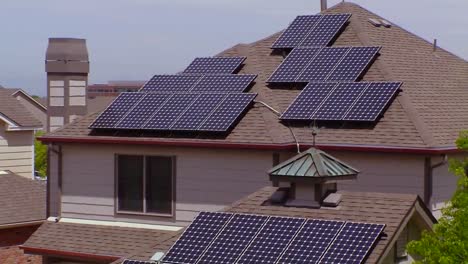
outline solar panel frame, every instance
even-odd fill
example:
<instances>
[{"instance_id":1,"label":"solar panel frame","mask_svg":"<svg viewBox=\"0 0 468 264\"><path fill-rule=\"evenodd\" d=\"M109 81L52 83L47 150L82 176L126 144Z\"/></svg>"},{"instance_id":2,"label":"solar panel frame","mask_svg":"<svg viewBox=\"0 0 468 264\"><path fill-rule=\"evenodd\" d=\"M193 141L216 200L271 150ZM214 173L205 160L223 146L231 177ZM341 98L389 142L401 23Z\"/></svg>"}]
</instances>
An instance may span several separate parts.
<instances>
[{"instance_id":1,"label":"solar panel frame","mask_svg":"<svg viewBox=\"0 0 468 264\"><path fill-rule=\"evenodd\" d=\"M295 82L304 82L325 81L329 75L347 54L351 49L348 47L327 47L320 50L320 51L314 58L301 72L296 78Z\"/></svg>"},{"instance_id":2,"label":"solar panel frame","mask_svg":"<svg viewBox=\"0 0 468 264\"><path fill-rule=\"evenodd\" d=\"M257 95L252 93L229 93L226 97L221 103L204 121L197 130L200 131L221 132L225 132L229 130L240 116L241 116L252 102Z\"/></svg>"},{"instance_id":3,"label":"solar panel frame","mask_svg":"<svg viewBox=\"0 0 468 264\"><path fill-rule=\"evenodd\" d=\"M248 74L212 74L206 75L201 78L198 83L194 85L194 87L190 89L190 92L244 92L250 85L255 79L258 75Z\"/></svg>"},{"instance_id":4,"label":"solar panel frame","mask_svg":"<svg viewBox=\"0 0 468 264\"><path fill-rule=\"evenodd\" d=\"M348 111L356 101L369 85L368 83L356 82L354 83L338 83L332 93L325 99L317 110L310 119L314 120L335 121L341 121Z\"/></svg>"},{"instance_id":5,"label":"solar panel frame","mask_svg":"<svg viewBox=\"0 0 468 264\"><path fill-rule=\"evenodd\" d=\"M309 83L288 107L284 113L280 117L281 120L310 120L322 103L333 91L337 85L337 83Z\"/></svg>"},{"instance_id":6,"label":"solar panel frame","mask_svg":"<svg viewBox=\"0 0 468 264\"><path fill-rule=\"evenodd\" d=\"M154 264L154 262L152 261L146 261L134 260L126 259L121 263L124 264Z\"/></svg>"},{"instance_id":7,"label":"solar panel frame","mask_svg":"<svg viewBox=\"0 0 468 264\"><path fill-rule=\"evenodd\" d=\"M293 48L299 45L300 43L309 32L314 28L317 23L323 17L320 15L310 15L306 16L297 16L284 32L282 33L272 46L273 49L288 48Z\"/></svg>"},{"instance_id":8,"label":"solar panel frame","mask_svg":"<svg viewBox=\"0 0 468 264\"><path fill-rule=\"evenodd\" d=\"M95 129L110 129L114 127L126 114L129 111L143 98L144 94L140 93L132 92L123 92L110 104L107 107L93 122L88 128Z\"/></svg>"},{"instance_id":9,"label":"solar panel frame","mask_svg":"<svg viewBox=\"0 0 468 264\"><path fill-rule=\"evenodd\" d=\"M245 61L246 57L242 57L203 57L195 58L183 72L185 74L217 74L226 73L230 74L234 72L239 69L243 62Z\"/></svg>"},{"instance_id":10,"label":"solar panel frame","mask_svg":"<svg viewBox=\"0 0 468 264\"><path fill-rule=\"evenodd\" d=\"M184 231L176 242L171 247L162 260L162 263L173 264L189 264L196 263L203 255L210 245L231 219L234 214L217 212L201 212L188 227ZM196 239L203 235L203 239ZM204 227L199 230L199 225ZM221 222L217 222L217 220L221 220ZM192 242L196 240L196 244Z\"/></svg>"},{"instance_id":11,"label":"solar panel frame","mask_svg":"<svg viewBox=\"0 0 468 264\"><path fill-rule=\"evenodd\" d=\"M267 83L280 83L295 82L299 74L303 71L305 67L310 64L317 55L322 48L303 48L299 47L292 50L281 64L277 68L272 74L267 81Z\"/></svg>"},{"instance_id":12,"label":"solar panel frame","mask_svg":"<svg viewBox=\"0 0 468 264\"><path fill-rule=\"evenodd\" d=\"M298 46L305 47L328 46L331 42L342 29L351 16L351 14L328 14L323 16L317 23L313 30L310 31L303 39Z\"/></svg>"},{"instance_id":13,"label":"solar panel frame","mask_svg":"<svg viewBox=\"0 0 468 264\"><path fill-rule=\"evenodd\" d=\"M329 81L356 81L370 65L377 55L381 49L381 47L352 47L342 60L329 75L326 80ZM359 66L355 67L358 62Z\"/></svg>"},{"instance_id":14,"label":"solar panel frame","mask_svg":"<svg viewBox=\"0 0 468 264\"><path fill-rule=\"evenodd\" d=\"M202 93L178 118L171 127L171 130L184 131L195 131L203 123L206 118L212 114L222 101L226 98L227 94L223 93Z\"/></svg>"},{"instance_id":15,"label":"solar panel frame","mask_svg":"<svg viewBox=\"0 0 468 264\"><path fill-rule=\"evenodd\" d=\"M346 114L343 120L350 121L362 121L373 122L377 120L377 119L389 105L392 100L397 94L403 83L399 82L376 82L374 83L369 83L369 85L359 98L355 101ZM381 91L375 91L379 89Z\"/></svg>"},{"instance_id":16,"label":"solar panel frame","mask_svg":"<svg viewBox=\"0 0 468 264\"><path fill-rule=\"evenodd\" d=\"M138 129L142 127L146 122L166 101L171 95L166 93L148 93L129 111L127 113L115 126L115 128L120 129Z\"/></svg>"},{"instance_id":17,"label":"solar panel frame","mask_svg":"<svg viewBox=\"0 0 468 264\"><path fill-rule=\"evenodd\" d=\"M235 214L206 250L201 258L197 262L197 264L231 264L236 262L236 261L250 244L257 234L263 227L269 217L268 216L252 215ZM220 247L223 249L221 253L219 251Z\"/></svg>"},{"instance_id":18,"label":"solar panel frame","mask_svg":"<svg viewBox=\"0 0 468 264\"><path fill-rule=\"evenodd\" d=\"M200 93L174 93L171 97L167 99L165 103L152 115L142 127L142 129L153 130L170 130L171 126L188 107L199 97Z\"/></svg>"},{"instance_id":19,"label":"solar panel frame","mask_svg":"<svg viewBox=\"0 0 468 264\"><path fill-rule=\"evenodd\" d=\"M186 92L193 88L198 81L204 76L200 74L179 74L177 75L155 75L138 91L143 92L170 92L174 93L179 92Z\"/></svg>"},{"instance_id":20,"label":"solar panel frame","mask_svg":"<svg viewBox=\"0 0 468 264\"><path fill-rule=\"evenodd\" d=\"M346 222L341 230L336 236L334 240L320 260L320 263L343 263L358 264L362 263L367 256L370 250L377 240L385 228L384 224L361 223L351 222ZM357 246L353 244L357 239L355 232L363 239L359 242L365 241L363 246L360 242Z\"/></svg>"},{"instance_id":21,"label":"solar panel frame","mask_svg":"<svg viewBox=\"0 0 468 264\"><path fill-rule=\"evenodd\" d=\"M306 221L304 218L291 218L287 217L271 216L264 225L262 229L258 233L252 242L246 249L237 261L237 263L248 264L262 264L275 263L283 251L289 244Z\"/></svg>"}]
</instances>

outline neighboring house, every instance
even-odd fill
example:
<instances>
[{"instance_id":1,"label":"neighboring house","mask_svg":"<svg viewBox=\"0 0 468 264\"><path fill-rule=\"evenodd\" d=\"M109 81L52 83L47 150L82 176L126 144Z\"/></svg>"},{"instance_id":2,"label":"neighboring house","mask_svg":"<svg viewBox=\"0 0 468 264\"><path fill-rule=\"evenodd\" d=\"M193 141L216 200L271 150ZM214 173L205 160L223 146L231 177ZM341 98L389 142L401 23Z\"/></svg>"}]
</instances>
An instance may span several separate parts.
<instances>
[{"instance_id":1,"label":"neighboring house","mask_svg":"<svg viewBox=\"0 0 468 264\"><path fill-rule=\"evenodd\" d=\"M46 219L46 183L29 179L14 174L10 172L0 171L0 263L42 263L40 257L24 255L18 246L23 244L31 235Z\"/></svg>"},{"instance_id":2,"label":"neighboring house","mask_svg":"<svg viewBox=\"0 0 468 264\"><path fill-rule=\"evenodd\" d=\"M0 119L2 124L0 127L0 170L9 170L19 175L27 177L33 177L34 167L34 139L35 131L43 128L42 123L36 117L36 113L39 117L41 113L40 107L35 106L34 100L30 100L25 92L14 92L10 89L0 88Z\"/></svg>"},{"instance_id":3,"label":"neighboring house","mask_svg":"<svg viewBox=\"0 0 468 264\"><path fill-rule=\"evenodd\" d=\"M87 86L88 98L103 97L110 96L114 97L118 95L123 92L129 92L138 91L145 83L145 81L110 81L106 84L92 84Z\"/></svg>"},{"instance_id":4,"label":"neighboring house","mask_svg":"<svg viewBox=\"0 0 468 264\"><path fill-rule=\"evenodd\" d=\"M172 256L180 256L185 259L185 263L196 263L189 260L210 253L220 256L237 258L243 254L249 254L249 261L253 261L254 255L263 254L274 260L289 248L294 251L293 240L303 241L295 246L306 249L300 259L307 259L307 254L320 256L318 250L324 250L336 241L340 241L348 246L336 248L342 255L330 252L324 256L341 258L351 255L360 255L364 263L410 263L414 257L407 254L405 248L407 243L420 237L422 230L430 230L436 221L418 195L368 192L359 192L337 191L335 182L345 180L354 179L358 173L355 169L323 152L311 149L271 169L269 173L274 185L278 181L289 184L289 188L264 187L245 197L222 211L229 213L254 215L262 219L235 222L218 225L218 221L225 221L215 216L203 224L198 219L191 230L184 250L184 234L171 251ZM153 262L159 253L159 261L167 252L181 235L183 231L156 225L133 225L115 224L99 225L99 221L62 221L48 222L42 225L22 247L26 252L43 255L45 263L120 263L140 263L138 262L122 262L126 259ZM363 226L356 223L365 223L380 227L373 237L368 233L359 234L345 231L344 221L352 226ZM266 247L255 248L255 242L260 236L270 240ZM286 232L285 227L292 221L302 221L302 224L288 227ZM362 240L370 240L370 244L363 243L361 249L356 246ZM260 224L265 220L265 216L271 216L270 224ZM174 258L172 262L163 258L161 263L178 263ZM319 222L310 219L338 221L339 222ZM264 258L261 263L276 263ZM227 253L230 248L238 250ZM291 217L287 219L278 219L278 217ZM306 227L306 219L311 225ZM302 240L298 237L309 237Z\"/></svg>"},{"instance_id":5,"label":"neighboring house","mask_svg":"<svg viewBox=\"0 0 468 264\"><path fill-rule=\"evenodd\" d=\"M32 97L27 93L21 89L13 88L6 88L4 89L10 91L12 96L22 103L21 104L35 117L33 118L35 118L41 122L42 126L42 128L45 128L47 123L47 108L45 103L40 100L40 98L36 99Z\"/></svg>"}]
</instances>

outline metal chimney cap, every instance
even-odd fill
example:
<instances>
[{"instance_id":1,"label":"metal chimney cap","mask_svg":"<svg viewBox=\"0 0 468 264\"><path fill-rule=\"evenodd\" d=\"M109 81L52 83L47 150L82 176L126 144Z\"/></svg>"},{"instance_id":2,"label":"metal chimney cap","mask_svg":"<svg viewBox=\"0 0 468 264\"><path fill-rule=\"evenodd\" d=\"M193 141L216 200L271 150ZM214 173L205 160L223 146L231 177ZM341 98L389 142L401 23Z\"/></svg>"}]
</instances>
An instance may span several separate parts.
<instances>
[{"instance_id":1,"label":"metal chimney cap","mask_svg":"<svg viewBox=\"0 0 468 264\"><path fill-rule=\"evenodd\" d=\"M88 62L89 60L88 52L85 39L71 38L49 38L49 42L48 47L46 53L46 61L79 61Z\"/></svg>"}]
</instances>

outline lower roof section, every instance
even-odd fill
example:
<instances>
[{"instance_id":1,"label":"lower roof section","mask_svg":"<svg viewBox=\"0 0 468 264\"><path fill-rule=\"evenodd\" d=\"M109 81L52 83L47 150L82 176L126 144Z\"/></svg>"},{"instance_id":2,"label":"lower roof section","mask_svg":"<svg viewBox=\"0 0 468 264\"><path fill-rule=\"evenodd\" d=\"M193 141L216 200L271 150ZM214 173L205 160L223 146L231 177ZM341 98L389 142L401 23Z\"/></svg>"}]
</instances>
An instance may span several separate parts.
<instances>
[{"instance_id":1,"label":"lower roof section","mask_svg":"<svg viewBox=\"0 0 468 264\"><path fill-rule=\"evenodd\" d=\"M179 232L160 230L92 225L84 224L45 222L24 244L21 248L27 253L65 257L76 258L99 261L114 261L126 256L139 252L142 248L152 248L156 245L164 245L166 241L170 240ZM167 250L170 245L166 248L161 248L161 250Z\"/></svg>"}]
</instances>

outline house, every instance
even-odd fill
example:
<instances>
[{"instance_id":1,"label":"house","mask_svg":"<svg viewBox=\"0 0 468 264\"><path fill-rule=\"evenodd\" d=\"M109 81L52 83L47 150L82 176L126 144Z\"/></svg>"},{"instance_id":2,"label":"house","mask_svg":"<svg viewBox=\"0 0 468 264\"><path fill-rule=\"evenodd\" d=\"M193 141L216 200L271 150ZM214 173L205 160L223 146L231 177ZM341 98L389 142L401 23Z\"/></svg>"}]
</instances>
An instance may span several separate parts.
<instances>
[{"instance_id":1,"label":"house","mask_svg":"<svg viewBox=\"0 0 468 264\"><path fill-rule=\"evenodd\" d=\"M46 127L47 113L47 108L45 104L40 100L34 98L28 94L28 93L21 89L13 88L4 88L4 90L10 91L11 95L19 101L34 117L36 119L40 121L42 125L42 129Z\"/></svg>"},{"instance_id":2,"label":"house","mask_svg":"<svg viewBox=\"0 0 468 264\"><path fill-rule=\"evenodd\" d=\"M43 125L35 116L39 117L42 113L41 107L36 105L35 101L25 93L15 89L15 91L4 88L0 88L0 118L2 125L0 129L0 169L12 171L13 173L29 178L33 177L34 167L34 139L35 131L42 129Z\"/></svg>"},{"instance_id":3,"label":"house","mask_svg":"<svg viewBox=\"0 0 468 264\"><path fill-rule=\"evenodd\" d=\"M298 256L309 263L319 263L311 260L328 258L333 263L347 263L346 258L353 258L354 263L409 263L414 259L404 249L408 242L419 238L422 230L430 230L436 220L420 198L413 194L392 194L386 193L337 191L337 182L356 178L358 171L324 152L313 148L278 165L269 171L270 178L274 185L279 181L288 183L290 187L264 187L230 205L221 212L203 212L184 230L169 229L161 226L145 225L123 227L98 225L90 221L75 222L49 221L41 226L22 247L27 253L43 254L45 263L122 263L163 263L194 263L197 258L203 263L211 263L210 258L223 257L223 263L261 263L254 260L260 258L262 263L305 263L294 261ZM349 245L342 248L339 243Z\"/></svg>"},{"instance_id":4,"label":"house","mask_svg":"<svg viewBox=\"0 0 468 264\"><path fill-rule=\"evenodd\" d=\"M0 237L2 237L0 244L0 263L40 263L40 257L24 255L18 246L23 244L31 235L46 219L46 188L45 183L26 178L7 171L0 171Z\"/></svg>"}]
</instances>

